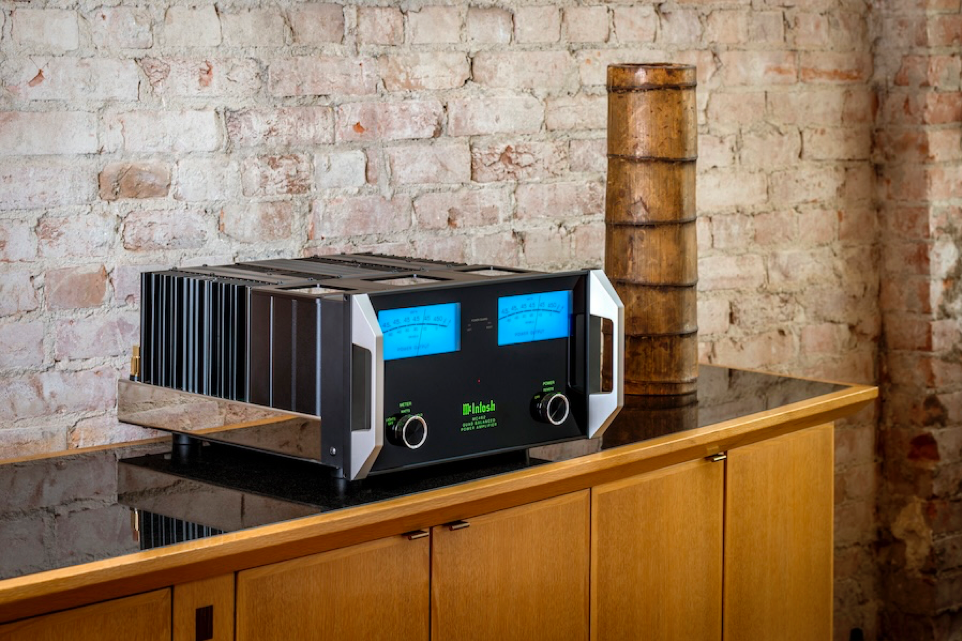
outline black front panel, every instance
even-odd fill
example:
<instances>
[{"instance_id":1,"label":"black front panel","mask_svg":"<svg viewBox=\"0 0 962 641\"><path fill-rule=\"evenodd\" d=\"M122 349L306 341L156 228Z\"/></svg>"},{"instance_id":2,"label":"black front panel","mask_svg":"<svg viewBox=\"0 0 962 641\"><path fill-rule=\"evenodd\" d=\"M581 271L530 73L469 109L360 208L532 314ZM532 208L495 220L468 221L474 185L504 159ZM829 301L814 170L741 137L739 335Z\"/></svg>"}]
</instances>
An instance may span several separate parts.
<instances>
[{"instance_id":1,"label":"black front panel","mask_svg":"<svg viewBox=\"0 0 962 641\"><path fill-rule=\"evenodd\" d=\"M385 334L384 395L385 430L388 438L405 416L419 413L427 424L428 434L421 446L413 450L396 439L387 438L372 471L377 472L582 437L586 432L584 316L586 308L586 274L533 276L430 290L369 295ZM529 304L526 295L547 293L547 302L569 300L562 333L558 320L545 321L540 337L532 338L520 329L519 314L504 313L510 303ZM425 335L432 333L431 344L418 355L397 356L409 347L390 337L391 325L399 316L389 310L420 308L433 305L423 317L420 310L413 310L414 326ZM570 403L569 416L558 426L538 415L537 402L550 393L562 393Z\"/></svg>"}]
</instances>

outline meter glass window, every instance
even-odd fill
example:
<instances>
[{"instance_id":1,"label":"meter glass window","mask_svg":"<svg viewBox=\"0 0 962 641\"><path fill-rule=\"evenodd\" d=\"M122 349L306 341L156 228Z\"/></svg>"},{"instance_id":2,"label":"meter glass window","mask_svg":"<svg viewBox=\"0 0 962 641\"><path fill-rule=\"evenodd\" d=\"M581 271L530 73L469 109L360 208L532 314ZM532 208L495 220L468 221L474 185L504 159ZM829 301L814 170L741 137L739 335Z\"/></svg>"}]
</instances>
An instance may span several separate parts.
<instances>
[{"instance_id":1,"label":"meter glass window","mask_svg":"<svg viewBox=\"0 0 962 641\"><path fill-rule=\"evenodd\" d=\"M570 290L527 294L498 298L498 345L507 345L566 337L570 335L572 296Z\"/></svg>"},{"instance_id":2,"label":"meter glass window","mask_svg":"<svg viewBox=\"0 0 962 641\"><path fill-rule=\"evenodd\" d=\"M381 310L378 314L379 325L383 334L383 344L384 360L389 360L453 352L460 350L460 303L447 303L443 304L415 307Z\"/></svg>"}]
</instances>

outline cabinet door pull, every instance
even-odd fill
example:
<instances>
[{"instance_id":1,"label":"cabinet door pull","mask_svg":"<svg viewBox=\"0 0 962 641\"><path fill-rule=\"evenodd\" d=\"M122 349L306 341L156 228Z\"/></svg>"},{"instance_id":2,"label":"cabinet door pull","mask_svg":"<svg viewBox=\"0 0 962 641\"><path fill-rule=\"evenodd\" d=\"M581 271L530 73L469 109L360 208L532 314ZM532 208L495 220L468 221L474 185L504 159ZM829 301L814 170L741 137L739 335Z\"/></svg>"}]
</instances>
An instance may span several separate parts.
<instances>
[{"instance_id":1,"label":"cabinet door pull","mask_svg":"<svg viewBox=\"0 0 962 641\"><path fill-rule=\"evenodd\" d=\"M714 462L718 462L723 461L727 459L727 452L721 452L706 458Z\"/></svg>"},{"instance_id":2,"label":"cabinet door pull","mask_svg":"<svg viewBox=\"0 0 962 641\"><path fill-rule=\"evenodd\" d=\"M450 531L454 531L464 529L470 527L470 522L463 520L458 520L447 524L447 526Z\"/></svg>"},{"instance_id":3,"label":"cabinet door pull","mask_svg":"<svg viewBox=\"0 0 962 641\"><path fill-rule=\"evenodd\" d=\"M401 534L409 540L414 540L424 538L430 535L429 531L421 529Z\"/></svg>"}]
</instances>

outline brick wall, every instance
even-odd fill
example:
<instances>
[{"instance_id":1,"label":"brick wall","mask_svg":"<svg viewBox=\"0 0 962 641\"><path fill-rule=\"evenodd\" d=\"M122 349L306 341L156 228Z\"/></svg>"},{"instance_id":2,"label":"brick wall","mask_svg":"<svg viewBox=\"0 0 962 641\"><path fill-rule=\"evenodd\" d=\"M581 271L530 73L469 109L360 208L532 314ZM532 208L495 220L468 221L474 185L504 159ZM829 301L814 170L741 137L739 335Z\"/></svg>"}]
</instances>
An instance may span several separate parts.
<instances>
[{"instance_id":1,"label":"brick wall","mask_svg":"<svg viewBox=\"0 0 962 641\"><path fill-rule=\"evenodd\" d=\"M886 639L957 640L962 634L962 366L960 362L962 303L959 280L962 275L962 98L960 91L962 26L959 0L934 0L930 2L884 2L880 33L889 46L878 50L877 80L880 99L877 139L883 282L880 304L884 328L883 359L883 408L879 434L883 458L879 507L881 531L882 595L886 602L882 623Z\"/></svg>"},{"instance_id":2,"label":"brick wall","mask_svg":"<svg viewBox=\"0 0 962 641\"><path fill-rule=\"evenodd\" d=\"M605 66L611 62L677 61L699 66L699 210L701 355L710 362L863 382L874 381L880 329L873 131L875 108L871 14L863 0L678 0L664 4L563 0L425 4L419 2L322 4L293 2L141 3L134 5L0 0L0 457L134 438L138 433L114 420L115 384L137 339L138 272L175 265L362 250L550 269L602 265L605 158ZM867 414L838 428L836 637L846 640L852 627L876 635L877 582L871 555L875 538L875 417ZM935 102L928 108L951 111L951 104Z\"/></svg>"}]
</instances>

